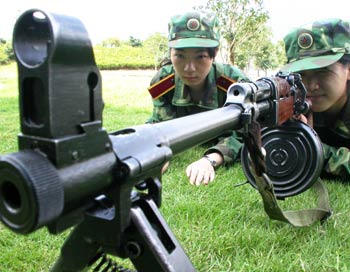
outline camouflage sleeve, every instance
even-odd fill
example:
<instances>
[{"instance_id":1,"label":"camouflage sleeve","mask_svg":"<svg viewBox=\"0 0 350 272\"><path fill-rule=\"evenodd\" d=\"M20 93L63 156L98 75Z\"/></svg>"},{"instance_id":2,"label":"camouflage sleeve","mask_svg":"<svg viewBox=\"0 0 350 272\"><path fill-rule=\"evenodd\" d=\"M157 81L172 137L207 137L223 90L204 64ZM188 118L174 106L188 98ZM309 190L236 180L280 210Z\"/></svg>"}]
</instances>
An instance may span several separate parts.
<instances>
[{"instance_id":1,"label":"camouflage sleeve","mask_svg":"<svg viewBox=\"0 0 350 272\"><path fill-rule=\"evenodd\" d=\"M145 122L148 123L155 123L173 119L176 118L176 112L174 108L171 103L167 102L167 98L163 96L161 97L153 100L153 109L151 117Z\"/></svg>"},{"instance_id":2,"label":"camouflage sleeve","mask_svg":"<svg viewBox=\"0 0 350 272\"><path fill-rule=\"evenodd\" d=\"M205 154L216 152L220 153L223 156L224 160L224 164L230 164L234 162L240 158L240 153L243 143L242 137L240 136L238 132L234 131L230 137L221 138L218 143L218 144L210 148L205 151Z\"/></svg>"},{"instance_id":3,"label":"camouflage sleeve","mask_svg":"<svg viewBox=\"0 0 350 272\"><path fill-rule=\"evenodd\" d=\"M231 164L236 161L240 159L240 152L243 144L243 140L238 131L234 131L230 137L221 138L218 143L214 146L206 150L205 154L216 152L220 153L224 159L224 164ZM229 64L222 64L222 68L225 75L239 82L248 82L251 80L240 69L236 67Z\"/></svg>"},{"instance_id":4,"label":"camouflage sleeve","mask_svg":"<svg viewBox=\"0 0 350 272\"><path fill-rule=\"evenodd\" d=\"M324 156L325 162L323 170L326 174L328 174L332 176L338 177L342 179L346 179L350 178L350 151L347 147L342 147L338 148L330 146L326 144L323 144Z\"/></svg>"},{"instance_id":5,"label":"camouflage sleeve","mask_svg":"<svg viewBox=\"0 0 350 272\"><path fill-rule=\"evenodd\" d=\"M223 64L224 74L229 77L237 81L238 82L251 82L250 78L241 70L237 67L229 64Z\"/></svg>"},{"instance_id":6,"label":"camouflage sleeve","mask_svg":"<svg viewBox=\"0 0 350 272\"><path fill-rule=\"evenodd\" d=\"M237 77L237 81L240 82L251 82L251 80L244 72L239 69L235 67L233 67L235 72L235 74Z\"/></svg>"}]
</instances>

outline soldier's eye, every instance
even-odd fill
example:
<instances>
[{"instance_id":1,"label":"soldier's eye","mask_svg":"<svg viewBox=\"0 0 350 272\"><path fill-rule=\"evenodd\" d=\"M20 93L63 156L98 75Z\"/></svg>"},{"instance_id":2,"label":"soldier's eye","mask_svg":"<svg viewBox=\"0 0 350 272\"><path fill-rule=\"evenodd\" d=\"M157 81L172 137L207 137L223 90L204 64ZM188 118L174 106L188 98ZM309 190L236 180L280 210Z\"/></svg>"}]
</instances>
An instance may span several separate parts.
<instances>
[{"instance_id":1,"label":"soldier's eye","mask_svg":"<svg viewBox=\"0 0 350 272\"><path fill-rule=\"evenodd\" d=\"M174 55L178 58L183 58L185 57L181 54L176 54Z\"/></svg>"},{"instance_id":2,"label":"soldier's eye","mask_svg":"<svg viewBox=\"0 0 350 272\"><path fill-rule=\"evenodd\" d=\"M197 58L200 59L205 59L209 57L208 55L204 54L200 55L198 55Z\"/></svg>"}]
</instances>

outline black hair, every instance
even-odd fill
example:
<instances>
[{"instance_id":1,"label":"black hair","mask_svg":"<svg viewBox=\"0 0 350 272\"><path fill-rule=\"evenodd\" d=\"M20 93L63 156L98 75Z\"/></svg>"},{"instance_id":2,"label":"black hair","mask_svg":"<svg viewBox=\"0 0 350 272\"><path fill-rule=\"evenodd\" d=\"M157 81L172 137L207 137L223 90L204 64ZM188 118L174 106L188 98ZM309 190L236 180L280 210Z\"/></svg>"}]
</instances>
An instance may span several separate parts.
<instances>
[{"instance_id":1,"label":"black hair","mask_svg":"<svg viewBox=\"0 0 350 272\"><path fill-rule=\"evenodd\" d=\"M338 62L344 65L349 65L350 63L350 54L344 54L342 58L341 57L339 61L338 59Z\"/></svg>"},{"instance_id":2,"label":"black hair","mask_svg":"<svg viewBox=\"0 0 350 272\"><path fill-rule=\"evenodd\" d=\"M350 54L344 54L343 57L340 58L340 60L338 60L338 62L345 66L350 66ZM350 94L350 88L349 79L348 81L347 88L347 93L349 97Z\"/></svg>"},{"instance_id":3,"label":"black hair","mask_svg":"<svg viewBox=\"0 0 350 272\"><path fill-rule=\"evenodd\" d=\"M170 58L168 57L166 57L162 59L159 64L159 67L156 68L158 68L168 65L172 63Z\"/></svg>"},{"instance_id":4,"label":"black hair","mask_svg":"<svg viewBox=\"0 0 350 272\"><path fill-rule=\"evenodd\" d=\"M210 57L211 58L215 58L216 54L216 49L218 48L214 47L209 47L211 48L206 48L208 49L208 53Z\"/></svg>"}]
</instances>

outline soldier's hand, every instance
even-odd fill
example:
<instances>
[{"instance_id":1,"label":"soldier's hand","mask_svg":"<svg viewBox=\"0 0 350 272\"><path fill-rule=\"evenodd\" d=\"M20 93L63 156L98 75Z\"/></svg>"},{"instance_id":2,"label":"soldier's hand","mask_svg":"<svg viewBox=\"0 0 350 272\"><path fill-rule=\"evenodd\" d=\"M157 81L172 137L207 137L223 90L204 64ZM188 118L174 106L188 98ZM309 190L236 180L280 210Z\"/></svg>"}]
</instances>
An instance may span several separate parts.
<instances>
[{"instance_id":1,"label":"soldier's hand","mask_svg":"<svg viewBox=\"0 0 350 272\"><path fill-rule=\"evenodd\" d=\"M306 115L302 114L301 114L295 119L297 119L301 121L306 124L307 124L311 127L313 127L313 115L314 114L310 113Z\"/></svg>"},{"instance_id":2,"label":"soldier's hand","mask_svg":"<svg viewBox=\"0 0 350 272\"><path fill-rule=\"evenodd\" d=\"M189 179L189 180L192 185L196 185L198 186L202 184L207 185L209 184L209 182L213 181L215 177L215 170L214 168L209 161L205 158L201 158L201 159L190 164L186 169L186 174Z\"/></svg>"},{"instance_id":3,"label":"soldier's hand","mask_svg":"<svg viewBox=\"0 0 350 272\"><path fill-rule=\"evenodd\" d=\"M168 168L170 163L169 161L165 163L162 168L161 171L162 174L165 173L165 172Z\"/></svg>"}]
</instances>

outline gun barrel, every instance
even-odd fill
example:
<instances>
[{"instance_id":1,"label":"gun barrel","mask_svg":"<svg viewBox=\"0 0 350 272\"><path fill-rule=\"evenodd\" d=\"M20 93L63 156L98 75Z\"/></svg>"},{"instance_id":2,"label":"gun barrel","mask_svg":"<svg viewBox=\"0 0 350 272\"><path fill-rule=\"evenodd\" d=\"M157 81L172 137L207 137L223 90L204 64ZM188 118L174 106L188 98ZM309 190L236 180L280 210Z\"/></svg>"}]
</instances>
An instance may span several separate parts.
<instances>
[{"instance_id":1,"label":"gun barrel","mask_svg":"<svg viewBox=\"0 0 350 272\"><path fill-rule=\"evenodd\" d=\"M159 130L167 139L173 154L177 154L191 147L217 137L223 134L232 132L232 130L239 127L242 109L236 105L229 105L229 106L214 110L202 113L192 118L179 118L172 121L159 123L154 125L155 129Z\"/></svg>"},{"instance_id":2,"label":"gun barrel","mask_svg":"<svg viewBox=\"0 0 350 272\"><path fill-rule=\"evenodd\" d=\"M182 152L196 145L203 143L220 136L230 133L234 130L240 129L242 126L242 115L243 109L239 105L233 104L228 104L227 106L217 109L197 114L193 117L185 117L176 119L169 122L163 122L154 125L156 129L166 136L170 147L174 155ZM263 101L260 103L256 104L256 109L262 114L269 111L272 105L267 101Z\"/></svg>"},{"instance_id":3,"label":"gun barrel","mask_svg":"<svg viewBox=\"0 0 350 272\"><path fill-rule=\"evenodd\" d=\"M148 176L152 176L151 172L159 168L174 155L178 154L190 148L221 136L232 134L232 131L239 129L243 126L242 119L243 108L238 104L227 104L225 107L163 122L154 124L148 124L136 126L111 133L110 136L114 151L120 161L127 165L129 179L134 177L136 181ZM256 110L262 115L269 111L273 105L268 101L262 101L255 105Z\"/></svg>"}]
</instances>

